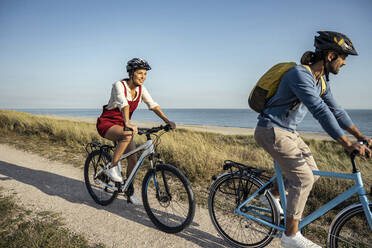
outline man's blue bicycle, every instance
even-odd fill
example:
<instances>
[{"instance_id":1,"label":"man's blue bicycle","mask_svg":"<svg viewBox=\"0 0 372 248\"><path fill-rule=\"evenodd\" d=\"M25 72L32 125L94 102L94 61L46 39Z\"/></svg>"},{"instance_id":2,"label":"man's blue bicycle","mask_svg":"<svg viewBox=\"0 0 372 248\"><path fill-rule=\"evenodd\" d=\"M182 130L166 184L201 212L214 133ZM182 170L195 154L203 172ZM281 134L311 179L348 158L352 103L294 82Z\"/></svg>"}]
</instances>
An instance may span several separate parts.
<instances>
[{"instance_id":1,"label":"man's blue bicycle","mask_svg":"<svg viewBox=\"0 0 372 248\"><path fill-rule=\"evenodd\" d=\"M264 170L255 168L229 160L227 160L223 167L227 172L214 179L214 183L210 187L208 202L209 213L213 224L221 236L232 245L238 247L264 247L270 243L274 237L280 237L285 230L286 201L284 185L281 168L274 162L276 175L270 178L263 175ZM313 171L313 175L353 180L355 184L344 192L301 220L299 224L299 230L303 228L355 194L359 195L360 202L349 206L338 213L331 224L328 235L329 247L372 247L372 202L368 200L363 184L361 174L355 163L355 154L350 154L353 170L352 174L346 174L322 171ZM279 213L279 207L268 189L272 186L276 178L280 195L280 200L284 213ZM266 205L262 200L262 194L266 199ZM266 206L268 201L270 208Z\"/></svg>"}]
</instances>

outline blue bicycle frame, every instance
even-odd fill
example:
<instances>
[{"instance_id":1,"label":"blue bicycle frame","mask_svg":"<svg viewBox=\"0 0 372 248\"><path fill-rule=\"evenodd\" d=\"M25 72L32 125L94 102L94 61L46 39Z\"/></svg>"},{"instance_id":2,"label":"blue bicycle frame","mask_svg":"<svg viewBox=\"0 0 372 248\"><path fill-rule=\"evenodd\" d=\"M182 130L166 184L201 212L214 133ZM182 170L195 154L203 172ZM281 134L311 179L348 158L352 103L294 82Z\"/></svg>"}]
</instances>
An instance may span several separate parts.
<instances>
[{"instance_id":1,"label":"blue bicycle frame","mask_svg":"<svg viewBox=\"0 0 372 248\"><path fill-rule=\"evenodd\" d=\"M286 210L286 199L284 183L280 167L274 162L274 166L277 174L274 176L260 188L235 209L235 214L242 215L248 219L261 223L281 231L285 231ZM361 177L361 173L357 171L351 174L347 174L321 171L313 171L314 175L337 178L347 179L355 181L355 185L350 188L321 207L300 221L298 229L301 229L316 219L320 217L344 201L348 199L354 194L358 193L360 201L367 219L369 226L372 232L372 215L370 210L368 201ZM269 213L271 212L271 210L248 204L253 199L264 190L265 190L268 185L272 183L276 178L277 180L282 207L284 211L284 224L278 225L271 223L269 218L259 213L259 211ZM248 214L249 212L253 213L255 216ZM242 207L244 207L245 211L242 211Z\"/></svg>"}]
</instances>

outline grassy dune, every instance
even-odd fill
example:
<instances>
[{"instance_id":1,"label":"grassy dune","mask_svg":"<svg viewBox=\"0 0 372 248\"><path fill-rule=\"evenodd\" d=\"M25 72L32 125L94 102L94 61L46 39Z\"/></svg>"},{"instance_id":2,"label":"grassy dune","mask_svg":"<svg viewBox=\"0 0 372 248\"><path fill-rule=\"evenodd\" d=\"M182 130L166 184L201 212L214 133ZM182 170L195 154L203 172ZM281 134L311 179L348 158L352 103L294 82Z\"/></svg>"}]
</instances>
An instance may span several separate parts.
<instances>
[{"instance_id":1,"label":"grassy dune","mask_svg":"<svg viewBox=\"0 0 372 248\"><path fill-rule=\"evenodd\" d=\"M263 150L256 145L253 136L237 135L227 135L178 129L162 136L157 151L162 155L162 159L168 163L173 164L182 170L192 183L195 191L197 191L197 199L199 203L204 204L207 196L207 187L211 182L211 176L221 174L224 160L229 159L267 170L269 175L273 174L272 158ZM94 124L90 123L56 119L38 116L14 111L0 110L0 142L13 144L20 148L38 153L51 159L63 161L82 167L86 156L84 146L89 142L97 140L104 142L98 135ZM320 170L350 173L351 169L350 159L345 153L341 146L332 141L304 139L312 151ZM315 185L309 199L307 211L314 210L326 201L331 199L344 190L350 183L346 181L327 178L321 178ZM362 172L365 185L372 185L372 161L364 158L357 158L357 164ZM135 141L139 143L144 141L144 137L136 136ZM328 223L333 214L325 216L324 220Z\"/></svg>"}]
</instances>

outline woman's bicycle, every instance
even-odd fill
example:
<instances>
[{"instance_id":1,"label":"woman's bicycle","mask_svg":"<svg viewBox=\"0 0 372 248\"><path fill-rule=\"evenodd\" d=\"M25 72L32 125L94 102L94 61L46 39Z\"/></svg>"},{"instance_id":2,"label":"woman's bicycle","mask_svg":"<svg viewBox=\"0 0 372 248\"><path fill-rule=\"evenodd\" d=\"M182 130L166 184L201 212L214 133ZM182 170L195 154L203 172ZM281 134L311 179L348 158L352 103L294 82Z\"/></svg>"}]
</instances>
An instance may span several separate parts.
<instances>
[{"instance_id":1,"label":"woman's bicycle","mask_svg":"<svg viewBox=\"0 0 372 248\"><path fill-rule=\"evenodd\" d=\"M150 167L144 177L142 184L142 199L144 207L151 221L161 230L168 233L176 233L181 231L185 228L192 222L195 212L195 203L193 191L187 178L174 166L164 163L161 159L159 154L155 152L156 147L159 143L160 136L171 129L169 125L150 128L138 128L138 135L146 135L147 141L132 151L121 156L120 161L140 151L143 151L129 177L121 183L114 182L107 176L105 172L108 168L108 163L111 162L111 155L115 147L97 142L89 143L86 148L89 155L86 160L84 170L85 183L89 193L96 203L104 206L112 203L120 192L130 196L131 185L139 169L143 164L146 157L148 157L150 163ZM157 136L154 143L151 135ZM163 130L159 135L154 134Z\"/></svg>"},{"instance_id":2,"label":"woman's bicycle","mask_svg":"<svg viewBox=\"0 0 372 248\"><path fill-rule=\"evenodd\" d=\"M270 243L274 237L280 237L285 230L286 210L286 199L283 179L280 167L274 162L276 173L271 179L262 174L266 171L228 160L224 162L223 170L230 170L216 178L211 186L208 201L209 213L213 224L221 236L232 245L238 247L264 247ZM328 235L328 241L329 247L372 247L372 202L368 201L362 180L361 174L358 170L355 163L355 153L350 155L353 168L353 174L346 174L322 171L313 171L314 175L353 180L356 184L300 221L299 226L300 230L355 194L359 195L360 202L349 206L338 213L331 224ZM279 212L279 207L268 189L272 186L276 178L284 214ZM262 194L266 200L262 200Z\"/></svg>"}]
</instances>

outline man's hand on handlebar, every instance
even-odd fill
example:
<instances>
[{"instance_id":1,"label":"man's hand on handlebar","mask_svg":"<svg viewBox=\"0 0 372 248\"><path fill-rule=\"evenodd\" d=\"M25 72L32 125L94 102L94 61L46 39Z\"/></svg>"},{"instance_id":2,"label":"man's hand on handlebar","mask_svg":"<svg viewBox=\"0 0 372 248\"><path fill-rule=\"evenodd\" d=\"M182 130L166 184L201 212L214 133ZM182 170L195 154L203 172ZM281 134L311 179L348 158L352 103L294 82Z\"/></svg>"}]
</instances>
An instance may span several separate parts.
<instances>
[{"instance_id":1,"label":"man's hand on handlebar","mask_svg":"<svg viewBox=\"0 0 372 248\"><path fill-rule=\"evenodd\" d=\"M368 143L368 147L372 147L372 139L370 138L366 138L366 140L364 140Z\"/></svg>"},{"instance_id":2,"label":"man's hand on handlebar","mask_svg":"<svg viewBox=\"0 0 372 248\"><path fill-rule=\"evenodd\" d=\"M369 141L368 144L365 144L361 142L357 142L346 148L348 149L346 149L350 154L353 153L355 150L356 155L364 156L368 158L371 158L372 154L372 152L370 148L368 147Z\"/></svg>"}]
</instances>

